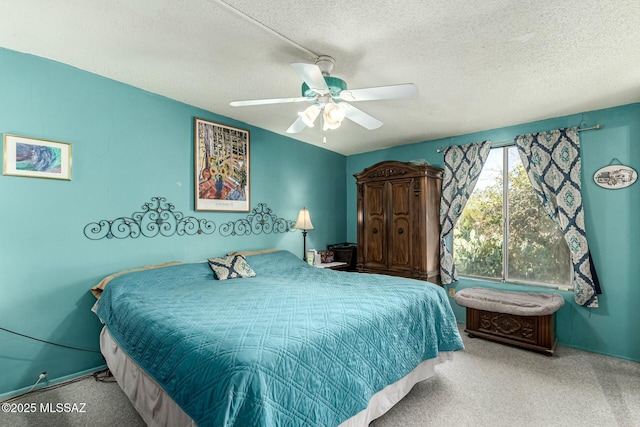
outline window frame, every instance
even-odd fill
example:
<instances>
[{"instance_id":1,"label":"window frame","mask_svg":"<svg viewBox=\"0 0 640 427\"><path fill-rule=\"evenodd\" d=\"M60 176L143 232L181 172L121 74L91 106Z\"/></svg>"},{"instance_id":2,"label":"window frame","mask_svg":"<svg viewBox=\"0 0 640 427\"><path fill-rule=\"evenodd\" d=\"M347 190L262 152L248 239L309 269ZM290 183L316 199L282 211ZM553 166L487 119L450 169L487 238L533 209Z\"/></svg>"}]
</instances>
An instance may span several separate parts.
<instances>
[{"instance_id":1,"label":"window frame","mask_svg":"<svg viewBox=\"0 0 640 427\"><path fill-rule=\"evenodd\" d=\"M573 290L572 280L573 270L571 262L567 264L569 282L565 284L561 283L551 283L513 279L508 278L509 266L509 233L510 229L509 204L509 150L516 144L511 142L506 144L491 146L489 150L502 149L502 180L503 178L502 191L503 195L502 202L502 267L501 278L482 276L470 275L462 273L459 275L468 279L488 281L502 283L549 288L565 291ZM453 231L451 235L453 252L456 250L454 234ZM474 197L472 192L470 197ZM456 223L455 227L459 226Z\"/></svg>"}]
</instances>

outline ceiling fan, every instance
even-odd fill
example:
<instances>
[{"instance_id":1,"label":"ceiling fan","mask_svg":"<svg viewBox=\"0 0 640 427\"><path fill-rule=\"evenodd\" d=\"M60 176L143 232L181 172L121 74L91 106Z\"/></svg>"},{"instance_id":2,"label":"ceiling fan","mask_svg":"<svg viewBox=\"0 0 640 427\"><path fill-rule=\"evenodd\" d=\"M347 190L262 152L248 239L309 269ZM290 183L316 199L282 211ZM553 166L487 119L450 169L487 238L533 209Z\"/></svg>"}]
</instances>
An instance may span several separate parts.
<instances>
[{"instance_id":1,"label":"ceiling fan","mask_svg":"<svg viewBox=\"0 0 640 427\"><path fill-rule=\"evenodd\" d=\"M288 133L300 133L307 127L313 127L317 117L321 115L323 123L323 130L337 129L346 118L371 131L382 126L383 122L351 105L350 102L408 98L416 98L418 94L418 88L412 83L347 90L346 81L330 75L336 61L330 56L322 55L316 59L315 64L299 63L291 63L292 68L303 80L301 97L246 100L229 102L231 106L249 106L285 103L308 102L312 104L304 110L298 113L298 117L286 131Z\"/></svg>"}]
</instances>

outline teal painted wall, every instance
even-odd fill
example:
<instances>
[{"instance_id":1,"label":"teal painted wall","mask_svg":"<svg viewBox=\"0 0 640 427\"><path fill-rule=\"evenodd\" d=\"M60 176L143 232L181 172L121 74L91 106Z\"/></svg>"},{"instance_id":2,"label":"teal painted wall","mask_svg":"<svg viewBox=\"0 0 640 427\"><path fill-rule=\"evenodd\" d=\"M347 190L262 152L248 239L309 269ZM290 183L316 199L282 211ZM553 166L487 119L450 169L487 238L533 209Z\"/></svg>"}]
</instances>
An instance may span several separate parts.
<instances>
[{"instance_id":1,"label":"teal painted wall","mask_svg":"<svg viewBox=\"0 0 640 427\"><path fill-rule=\"evenodd\" d=\"M344 242L346 233L345 178L346 160L344 156L306 144L52 61L0 48L0 132L71 143L73 150L72 181L66 181L0 176L0 327L63 344L97 350L100 323L90 309L95 300L88 290L106 275L125 269L173 260L195 262L233 250L280 247L302 255L302 237L300 232L222 238L219 234L91 241L84 236L83 229L87 223L130 215L155 196L163 196L185 215L212 220L217 224L246 217L247 213L195 212L193 190L193 118L198 117L249 129L251 149L251 208L265 202L277 216L295 220L299 208L309 207L315 229L308 233L308 247L323 248L329 243ZM100 354L59 348L0 331L0 399L31 387L42 371L47 371L49 383L103 365ZM216 88L208 88L214 97Z\"/></svg>"},{"instance_id":2,"label":"teal painted wall","mask_svg":"<svg viewBox=\"0 0 640 427\"><path fill-rule=\"evenodd\" d=\"M582 132L581 137L583 195L586 213L585 220L590 247L602 286L603 294L600 298L600 308L591 310L575 305L571 292L559 292L567 302L559 311L557 317L557 334L561 345L632 360L640 362L640 335L636 332L640 321L640 286L636 283L640 273L640 229L637 218L640 211L640 182L625 189L609 190L596 186L592 178L596 170L607 165L615 158L640 171L640 103L624 106L508 127L356 155L347 157L347 237L349 241L356 241L356 199L355 180L352 175L373 164L383 160L406 160L424 159L441 168L443 164L443 154L436 152L438 148L475 142L488 139L496 142L514 139L516 135L579 125L586 127L601 124L602 130ZM499 289L534 290L542 289L461 278L455 285L456 290L474 286L485 286ZM465 322L465 310L450 299L459 322Z\"/></svg>"}]
</instances>

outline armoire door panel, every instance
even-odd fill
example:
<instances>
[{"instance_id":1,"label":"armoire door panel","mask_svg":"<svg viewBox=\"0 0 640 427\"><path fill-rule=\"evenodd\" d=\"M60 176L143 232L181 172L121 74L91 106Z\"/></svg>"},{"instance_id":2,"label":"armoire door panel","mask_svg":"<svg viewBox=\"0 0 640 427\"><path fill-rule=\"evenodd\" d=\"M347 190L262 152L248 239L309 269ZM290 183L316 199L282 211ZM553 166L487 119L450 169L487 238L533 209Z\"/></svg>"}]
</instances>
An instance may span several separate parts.
<instances>
[{"instance_id":1,"label":"armoire door panel","mask_svg":"<svg viewBox=\"0 0 640 427\"><path fill-rule=\"evenodd\" d=\"M368 222L365 228L365 258L364 260L365 266L372 268L382 268L386 266L384 249L386 246L386 238L384 222L377 218L371 218Z\"/></svg>"},{"instance_id":2,"label":"armoire door panel","mask_svg":"<svg viewBox=\"0 0 640 427\"><path fill-rule=\"evenodd\" d=\"M410 193L412 180L405 180L398 182L391 182L391 188L390 192L391 200L391 211L394 216L398 215L407 216L411 215Z\"/></svg>"},{"instance_id":3,"label":"armoire door panel","mask_svg":"<svg viewBox=\"0 0 640 427\"><path fill-rule=\"evenodd\" d=\"M386 266L386 234L386 206L384 194L385 192L385 187L384 183L372 183L364 186L363 205L365 210L364 221L364 265L368 268L385 268Z\"/></svg>"},{"instance_id":4,"label":"armoire door panel","mask_svg":"<svg viewBox=\"0 0 640 427\"><path fill-rule=\"evenodd\" d=\"M384 216L385 212L384 193L384 183L374 183L372 184L368 184L364 186L364 208L367 216Z\"/></svg>"},{"instance_id":5,"label":"armoire door panel","mask_svg":"<svg viewBox=\"0 0 640 427\"><path fill-rule=\"evenodd\" d=\"M413 231L411 225L411 201L412 179L402 179L390 182L389 192L391 217L388 231L389 241L388 250L389 268L395 270L403 270L410 271L412 267L411 262L412 239Z\"/></svg>"},{"instance_id":6,"label":"armoire door panel","mask_svg":"<svg viewBox=\"0 0 640 427\"><path fill-rule=\"evenodd\" d=\"M395 217L390 232L391 236L389 246L390 250L389 258L390 262L389 268L393 269L400 270L406 270L410 271L412 267L411 262L411 242L413 238L411 231L411 225L408 217Z\"/></svg>"}]
</instances>

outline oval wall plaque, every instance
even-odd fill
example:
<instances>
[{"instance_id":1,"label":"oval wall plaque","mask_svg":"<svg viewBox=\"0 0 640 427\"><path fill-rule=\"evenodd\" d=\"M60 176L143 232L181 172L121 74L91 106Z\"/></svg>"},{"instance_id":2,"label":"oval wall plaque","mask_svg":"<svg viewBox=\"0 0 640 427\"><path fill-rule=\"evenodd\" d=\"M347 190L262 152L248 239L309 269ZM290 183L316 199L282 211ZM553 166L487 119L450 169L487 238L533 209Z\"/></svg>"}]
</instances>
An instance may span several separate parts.
<instances>
[{"instance_id":1,"label":"oval wall plaque","mask_svg":"<svg viewBox=\"0 0 640 427\"><path fill-rule=\"evenodd\" d=\"M628 187L635 183L638 177L638 174L636 170L628 166L617 164L613 165L610 165L603 167L596 171L593 178L595 183L601 187L609 189L619 189Z\"/></svg>"}]
</instances>

